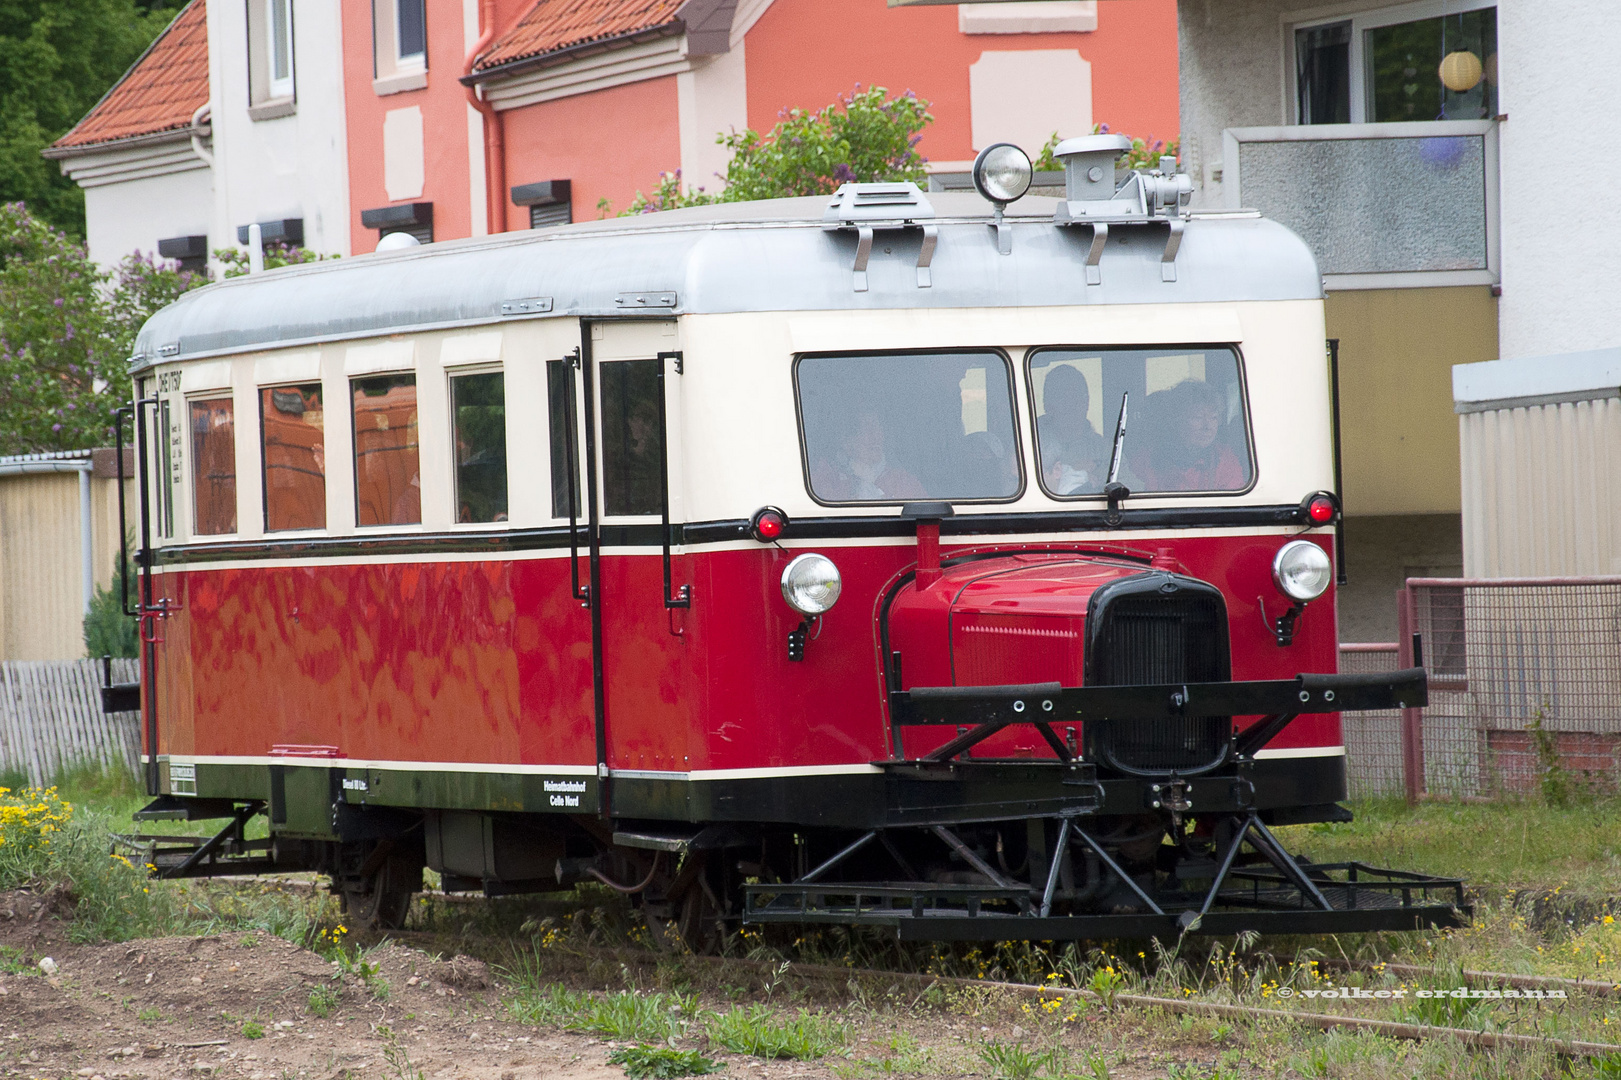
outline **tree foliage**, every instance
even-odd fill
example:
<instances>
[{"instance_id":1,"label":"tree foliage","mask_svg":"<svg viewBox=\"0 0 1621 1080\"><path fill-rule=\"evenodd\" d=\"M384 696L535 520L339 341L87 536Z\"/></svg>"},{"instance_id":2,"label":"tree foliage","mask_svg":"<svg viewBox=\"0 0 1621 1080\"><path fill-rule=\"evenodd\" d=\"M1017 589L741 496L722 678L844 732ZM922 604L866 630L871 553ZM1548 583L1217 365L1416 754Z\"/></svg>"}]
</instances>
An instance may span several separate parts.
<instances>
[{"instance_id":1,"label":"tree foliage","mask_svg":"<svg viewBox=\"0 0 1621 1080\"><path fill-rule=\"evenodd\" d=\"M0 455L91 448L112 442L112 411L130 399L130 384L126 366L138 329L153 312L208 279L135 253L110 274L92 263L84 247L30 213L22 203L0 204Z\"/></svg>"},{"instance_id":2,"label":"tree foliage","mask_svg":"<svg viewBox=\"0 0 1621 1080\"><path fill-rule=\"evenodd\" d=\"M717 195L707 194L702 187L683 188L680 172L663 173L651 197L639 191L625 215L710 203L827 194L847 182L904 181L922 182L926 178L925 160L916 149L923 128L933 120L926 102L909 92L889 98L887 89L875 86L864 90L857 86L853 93L820 110L786 109L772 131L763 135L752 130L720 134L716 140L731 152L723 190Z\"/></svg>"},{"instance_id":3,"label":"tree foliage","mask_svg":"<svg viewBox=\"0 0 1621 1080\"><path fill-rule=\"evenodd\" d=\"M0 201L25 201L42 219L76 236L84 231L83 197L79 187L61 175L57 164L41 157L39 152L75 125L120 77L179 11L180 4L163 0L0 0Z\"/></svg>"}]
</instances>

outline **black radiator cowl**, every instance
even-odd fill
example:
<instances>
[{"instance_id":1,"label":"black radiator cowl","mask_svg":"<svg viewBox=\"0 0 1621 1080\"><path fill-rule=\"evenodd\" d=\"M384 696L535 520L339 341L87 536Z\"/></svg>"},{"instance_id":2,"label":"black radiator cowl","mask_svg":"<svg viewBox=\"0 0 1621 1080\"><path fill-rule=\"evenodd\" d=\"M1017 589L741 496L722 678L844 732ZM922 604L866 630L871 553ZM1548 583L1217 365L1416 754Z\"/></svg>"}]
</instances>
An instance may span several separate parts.
<instances>
[{"instance_id":1,"label":"black radiator cowl","mask_svg":"<svg viewBox=\"0 0 1621 1080\"><path fill-rule=\"evenodd\" d=\"M1089 599L1083 681L1088 685L1136 685L1226 681L1232 676L1226 602L1218 589L1202 580L1154 570L1119 579L1099 588ZM1084 727L1086 757L1106 767L1114 765L1132 772L1164 774L1199 770L1221 759L1231 737L1231 717L1168 717L1163 720L1089 723Z\"/></svg>"}]
</instances>

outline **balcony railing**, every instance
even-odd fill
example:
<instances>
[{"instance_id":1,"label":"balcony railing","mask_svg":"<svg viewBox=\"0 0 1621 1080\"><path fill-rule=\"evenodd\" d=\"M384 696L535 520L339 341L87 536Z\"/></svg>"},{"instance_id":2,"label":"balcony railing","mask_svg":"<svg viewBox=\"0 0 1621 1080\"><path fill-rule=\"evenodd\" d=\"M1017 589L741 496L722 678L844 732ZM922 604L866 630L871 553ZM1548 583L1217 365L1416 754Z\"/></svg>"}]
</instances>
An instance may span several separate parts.
<instances>
[{"instance_id":1,"label":"balcony railing","mask_svg":"<svg viewBox=\"0 0 1621 1080\"><path fill-rule=\"evenodd\" d=\"M1229 207L1252 207L1296 231L1313 250L1330 289L1417 287L1498 283L1498 150L1496 121L1456 121L1231 128L1224 131L1224 192Z\"/></svg>"}]
</instances>

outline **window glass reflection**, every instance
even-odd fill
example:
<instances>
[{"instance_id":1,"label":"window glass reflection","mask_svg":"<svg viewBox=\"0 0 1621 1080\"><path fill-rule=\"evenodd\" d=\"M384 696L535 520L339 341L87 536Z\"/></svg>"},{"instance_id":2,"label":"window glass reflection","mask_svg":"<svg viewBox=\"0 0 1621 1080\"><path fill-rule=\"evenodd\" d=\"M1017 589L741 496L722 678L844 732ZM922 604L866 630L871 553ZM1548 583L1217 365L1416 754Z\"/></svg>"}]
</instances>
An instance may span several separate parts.
<instances>
[{"instance_id":1,"label":"window glass reflection","mask_svg":"<svg viewBox=\"0 0 1621 1080\"><path fill-rule=\"evenodd\" d=\"M267 531L325 528L326 522L324 420L321 384L315 383L261 389L262 460L265 501L265 527Z\"/></svg>"},{"instance_id":2,"label":"window glass reflection","mask_svg":"<svg viewBox=\"0 0 1621 1080\"><path fill-rule=\"evenodd\" d=\"M457 522L495 522L507 520L508 507L504 380L501 372L457 376L451 380L455 435Z\"/></svg>"},{"instance_id":3,"label":"window glass reflection","mask_svg":"<svg viewBox=\"0 0 1621 1080\"><path fill-rule=\"evenodd\" d=\"M236 482L234 428L234 402L229 398L190 402L193 480L194 528L199 536L236 533Z\"/></svg>"},{"instance_id":4,"label":"window glass reflection","mask_svg":"<svg viewBox=\"0 0 1621 1080\"><path fill-rule=\"evenodd\" d=\"M421 503L416 380L412 375L391 375L352 380L357 525L364 526L414 524L421 522Z\"/></svg>"}]
</instances>

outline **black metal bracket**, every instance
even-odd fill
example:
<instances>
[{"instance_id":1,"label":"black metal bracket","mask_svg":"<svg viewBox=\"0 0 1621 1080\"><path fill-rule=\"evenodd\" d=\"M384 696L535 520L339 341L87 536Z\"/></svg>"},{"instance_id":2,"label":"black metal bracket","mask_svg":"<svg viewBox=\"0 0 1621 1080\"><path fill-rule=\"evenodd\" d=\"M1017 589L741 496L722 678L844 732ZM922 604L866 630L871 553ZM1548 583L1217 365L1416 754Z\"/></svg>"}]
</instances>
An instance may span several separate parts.
<instances>
[{"instance_id":1,"label":"black metal bracket","mask_svg":"<svg viewBox=\"0 0 1621 1080\"><path fill-rule=\"evenodd\" d=\"M1118 527L1122 520L1121 502L1132 494L1128 486L1117 481L1111 481L1104 486L1104 493L1108 503L1105 518L1106 524L1111 527Z\"/></svg>"},{"instance_id":2,"label":"black metal bracket","mask_svg":"<svg viewBox=\"0 0 1621 1080\"><path fill-rule=\"evenodd\" d=\"M112 682L111 655L103 655L102 660L102 672L101 699L103 713L137 712L141 707L141 685L139 681L132 683L116 683Z\"/></svg>"},{"instance_id":3,"label":"black metal bracket","mask_svg":"<svg viewBox=\"0 0 1621 1080\"><path fill-rule=\"evenodd\" d=\"M811 616L803 619L787 636L787 659L792 662L801 662L804 658L809 631L819 623L819 616Z\"/></svg>"},{"instance_id":4,"label":"black metal bracket","mask_svg":"<svg viewBox=\"0 0 1621 1080\"><path fill-rule=\"evenodd\" d=\"M1306 607L1306 601L1295 601L1288 610L1274 621L1267 617L1264 598L1256 597L1263 623L1269 633L1273 635L1279 647L1286 647L1290 645L1296 632L1298 620Z\"/></svg>"},{"instance_id":5,"label":"black metal bracket","mask_svg":"<svg viewBox=\"0 0 1621 1080\"><path fill-rule=\"evenodd\" d=\"M660 465L663 590L663 602L666 609L691 608L692 586L685 584L672 592L672 527L670 518L669 469L668 465L669 453L666 393L666 362L673 360L676 373L681 374L684 369L683 354L679 351L657 353L658 369L657 398L660 445L659 461Z\"/></svg>"}]
</instances>

